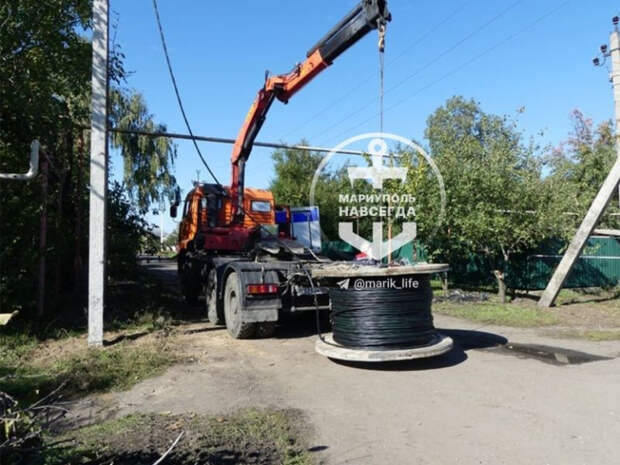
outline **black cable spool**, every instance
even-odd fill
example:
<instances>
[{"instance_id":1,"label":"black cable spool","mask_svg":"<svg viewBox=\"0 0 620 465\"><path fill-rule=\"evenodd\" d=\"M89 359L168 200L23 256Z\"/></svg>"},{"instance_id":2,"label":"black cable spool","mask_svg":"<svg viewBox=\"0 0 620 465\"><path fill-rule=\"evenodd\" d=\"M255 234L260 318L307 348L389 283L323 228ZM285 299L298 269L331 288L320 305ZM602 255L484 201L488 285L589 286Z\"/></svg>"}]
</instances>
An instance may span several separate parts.
<instances>
[{"instance_id":1,"label":"black cable spool","mask_svg":"<svg viewBox=\"0 0 620 465\"><path fill-rule=\"evenodd\" d=\"M357 279L349 289L330 288L329 292L332 308L333 339L336 343L348 348L372 350L388 350L407 349L429 345L436 341L437 335L434 327L431 311L432 291L429 279L423 276L417 276L411 280L403 277L390 278L384 277ZM391 279L398 283L410 285L398 287L382 286Z\"/></svg>"}]
</instances>

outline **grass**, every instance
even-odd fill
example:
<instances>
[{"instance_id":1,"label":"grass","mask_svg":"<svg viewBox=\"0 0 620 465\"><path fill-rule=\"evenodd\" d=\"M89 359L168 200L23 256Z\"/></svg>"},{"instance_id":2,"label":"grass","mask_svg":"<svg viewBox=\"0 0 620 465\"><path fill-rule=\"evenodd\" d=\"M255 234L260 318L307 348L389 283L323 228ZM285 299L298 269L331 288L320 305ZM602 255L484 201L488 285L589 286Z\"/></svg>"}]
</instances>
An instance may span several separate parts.
<instances>
[{"instance_id":1,"label":"grass","mask_svg":"<svg viewBox=\"0 0 620 465\"><path fill-rule=\"evenodd\" d=\"M110 330L155 331L178 324L180 320L186 321L198 318L203 308L197 309L186 305L178 294L171 293L163 284L146 275L135 281L117 282L109 286L108 290L105 320L106 329Z\"/></svg>"},{"instance_id":2,"label":"grass","mask_svg":"<svg viewBox=\"0 0 620 465\"><path fill-rule=\"evenodd\" d=\"M60 353L41 357L37 350L39 342L34 337L20 336L20 337L0 335L0 390L9 394L22 402L31 402L43 396L61 384L66 382L62 393L66 397L78 397L94 392L114 390L125 390L144 379L161 373L176 360L176 355L163 344L150 343L140 344L123 342L111 347L96 349L87 349L84 339L73 341L76 348L68 353Z\"/></svg>"},{"instance_id":3,"label":"grass","mask_svg":"<svg viewBox=\"0 0 620 465\"><path fill-rule=\"evenodd\" d=\"M620 287L616 286L616 287L607 289L599 288L571 289L562 289L556 299L556 305L562 305L578 303L614 301L620 297Z\"/></svg>"},{"instance_id":4,"label":"grass","mask_svg":"<svg viewBox=\"0 0 620 465\"><path fill-rule=\"evenodd\" d=\"M558 318L550 312L533 307L520 306L509 304L501 304L490 302L464 303L458 304L447 302L438 302L433 307L433 312L438 313L482 323L527 328L553 325L558 323Z\"/></svg>"},{"instance_id":5,"label":"grass","mask_svg":"<svg viewBox=\"0 0 620 465\"><path fill-rule=\"evenodd\" d=\"M620 340L620 330L560 330L558 331L550 332L549 335L553 337L566 338L564 337L571 338L584 339L590 341L596 342L613 341Z\"/></svg>"},{"instance_id":6,"label":"grass","mask_svg":"<svg viewBox=\"0 0 620 465\"><path fill-rule=\"evenodd\" d=\"M155 332L166 337L170 328L179 322L176 318L191 319L193 310L180 302L179 297L166 290L160 283L148 277L143 277L135 281L117 282L109 286L107 298L105 329L120 333L117 338L120 342L101 349L88 350L84 336L86 329L77 314L72 322L68 315L43 325L33 325L23 320L0 327L0 391L4 391L23 402L31 402L50 391L65 381L64 396L76 397L95 392L127 389L144 379L161 373L178 358L166 343L165 337L151 343L133 342L126 335L139 333L143 335Z\"/></svg>"},{"instance_id":7,"label":"grass","mask_svg":"<svg viewBox=\"0 0 620 465\"><path fill-rule=\"evenodd\" d=\"M34 464L58 465L68 463L77 464L90 462L96 459L98 464L112 461L117 465L127 465L137 463L154 463L180 433L185 433L164 463L173 465L198 464L251 463L297 465L309 465L314 462L303 439L303 419L296 411L280 410L245 409L230 415L220 416L145 414L135 414L65 433L49 440L75 439L72 447L47 452L44 457L33 460Z\"/></svg>"}]
</instances>

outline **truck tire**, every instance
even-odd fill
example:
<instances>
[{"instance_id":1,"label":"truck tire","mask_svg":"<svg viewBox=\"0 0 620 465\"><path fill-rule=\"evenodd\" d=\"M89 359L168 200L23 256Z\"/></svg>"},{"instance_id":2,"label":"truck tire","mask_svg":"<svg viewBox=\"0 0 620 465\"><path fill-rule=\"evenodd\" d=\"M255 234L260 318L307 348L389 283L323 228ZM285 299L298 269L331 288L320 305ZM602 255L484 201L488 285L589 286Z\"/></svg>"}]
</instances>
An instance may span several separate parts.
<instances>
[{"instance_id":1,"label":"truck tire","mask_svg":"<svg viewBox=\"0 0 620 465\"><path fill-rule=\"evenodd\" d=\"M256 323L246 323L242 322L242 300L243 296L239 279L236 273L233 272L227 276L223 301L225 321L228 332L234 339L247 339L254 335L256 327Z\"/></svg>"},{"instance_id":2,"label":"truck tire","mask_svg":"<svg viewBox=\"0 0 620 465\"><path fill-rule=\"evenodd\" d=\"M258 338L267 338L272 337L275 332L276 326L276 322L264 322L256 324L255 335Z\"/></svg>"},{"instance_id":3,"label":"truck tire","mask_svg":"<svg viewBox=\"0 0 620 465\"><path fill-rule=\"evenodd\" d=\"M217 274L215 269L211 269L208 275L207 281L204 287L205 289L205 300L208 319L212 324L221 325L224 323L224 318L217 309Z\"/></svg>"}]
</instances>

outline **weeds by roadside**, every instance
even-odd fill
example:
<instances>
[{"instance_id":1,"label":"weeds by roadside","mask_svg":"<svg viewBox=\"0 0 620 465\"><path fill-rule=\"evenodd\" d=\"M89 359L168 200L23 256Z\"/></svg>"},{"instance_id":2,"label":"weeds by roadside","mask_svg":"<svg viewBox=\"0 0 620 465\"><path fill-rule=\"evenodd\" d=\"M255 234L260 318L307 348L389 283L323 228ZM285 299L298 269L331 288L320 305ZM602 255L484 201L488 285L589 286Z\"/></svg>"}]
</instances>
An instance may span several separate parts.
<instances>
[{"instance_id":1,"label":"weeds by roadside","mask_svg":"<svg viewBox=\"0 0 620 465\"><path fill-rule=\"evenodd\" d=\"M158 281L146 276L134 281L116 282L109 285L105 315L105 326L107 331L114 331L114 336L107 335L109 345L101 349L89 350L84 336L86 328L80 316L73 321L50 320L45 325L29 326L18 320L0 328L0 391L4 391L21 401L33 401L55 388L62 381L67 381L64 391L64 396L77 397L93 392L126 389L146 378L159 374L178 359L168 340L169 331L181 320L186 321L200 316L194 310L181 303L179 296L167 291ZM133 343L137 336L144 336L156 333L145 342Z\"/></svg>"},{"instance_id":2,"label":"weeds by roadside","mask_svg":"<svg viewBox=\"0 0 620 465\"><path fill-rule=\"evenodd\" d=\"M133 465L137 463L153 463L166 451L182 431L183 436L167 457L165 463L175 465L221 464L225 463L271 465L310 465L313 461L303 437L302 425L306 423L299 412L291 410L270 410L248 409L229 415L213 417L197 415L135 414L65 433L54 440L73 440L72 446L62 449L55 449L32 459L33 465L51 465L93 463L113 463L117 465Z\"/></svg>"},{"instance_id":3,"label":"weeds by roadside","mask_svg":"<svg viewBox=\"0 0 620 465\"><path fill-rule=\"evenodd\" d=\"M566 330L561 330L551 331L547 333L550 336L560 338L577 338L595 342L614 341L620 340L620 330L599 330L570 329Z\"/></svg>"},{"instance_id":4,"label":"weeds by roadside","mask_svg":"<svg viewBox=\"0 0 620 465\"><path fill-rule=\"evenodd\" d=\"M178 359L175 352L166 348L166 343L132 344L128 342L100 349L87 349L84 339L79 340L83 347L77 347L75 351L55 357L45 357L37 358L36 349L32 346L29 350L20 345L15 352L5 346L0 337L0 389L23 402L33 401L45 395L61 383L66 382L63 394L67 397L79 397L94 392L127 389L144 379L161 373Z\"/></svg>"},{"instance_id":5,"label":"weeds by roadside","mask_svg":"<svg viewBox=\"0 0 620 465\"><path fill-rule=\"evenodd\" d=\"M528 328L553 325L558 323L558 318L551 313L532 307L526 307L509 304L483 303L473 303L455 304L448 302L436 303L433 308L434 312L478 322L482 323L499 325L504 326L511 326Z\"/></svg>"},{"instance_id":6,"label":"weeds by roadside","mask_svg":"<svg viewBox=\"0 0 620 465\"><path fill-rule=\"evenodd\" d=\"M559 337L577 338L598 341L620 339L620 302L617 289L564 289L560 292L555 307L541 309L537 307L537 295L518 293L508 304L500 304L496 296L476 291L451 290L449 296L443 295L436 298L433 304L434 313L452 316L486 324L527 328L549 328L545 333Z\"/></svg>"}]
</instances>

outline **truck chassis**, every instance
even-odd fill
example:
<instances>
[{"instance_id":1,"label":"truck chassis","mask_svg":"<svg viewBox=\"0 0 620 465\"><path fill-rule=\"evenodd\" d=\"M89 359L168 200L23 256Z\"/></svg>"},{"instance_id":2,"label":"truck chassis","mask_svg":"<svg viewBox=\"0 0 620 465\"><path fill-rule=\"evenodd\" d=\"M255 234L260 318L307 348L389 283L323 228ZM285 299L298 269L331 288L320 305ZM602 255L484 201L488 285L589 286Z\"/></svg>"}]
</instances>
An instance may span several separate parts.
<instances>
[{"instance_id":1,"label":"truck chassis","mask_svg":"<svg viewBox=\"0 0 620 465\"><path fill-rule=\"evenodd\" d=\"M178 268L181 285L186 300L196 303L199 295L204 295L206 309L209 321L215 324L224 324L233 338L269 337L273 334L276 324L284 314L319 310L324 322L330 307L328 290L314 282L307 271L310 261L293 258L280 260L270 255L256 256L250 260L248 256L211 254L188 247L178 255Z\"/></svg>"}]
</instances>

